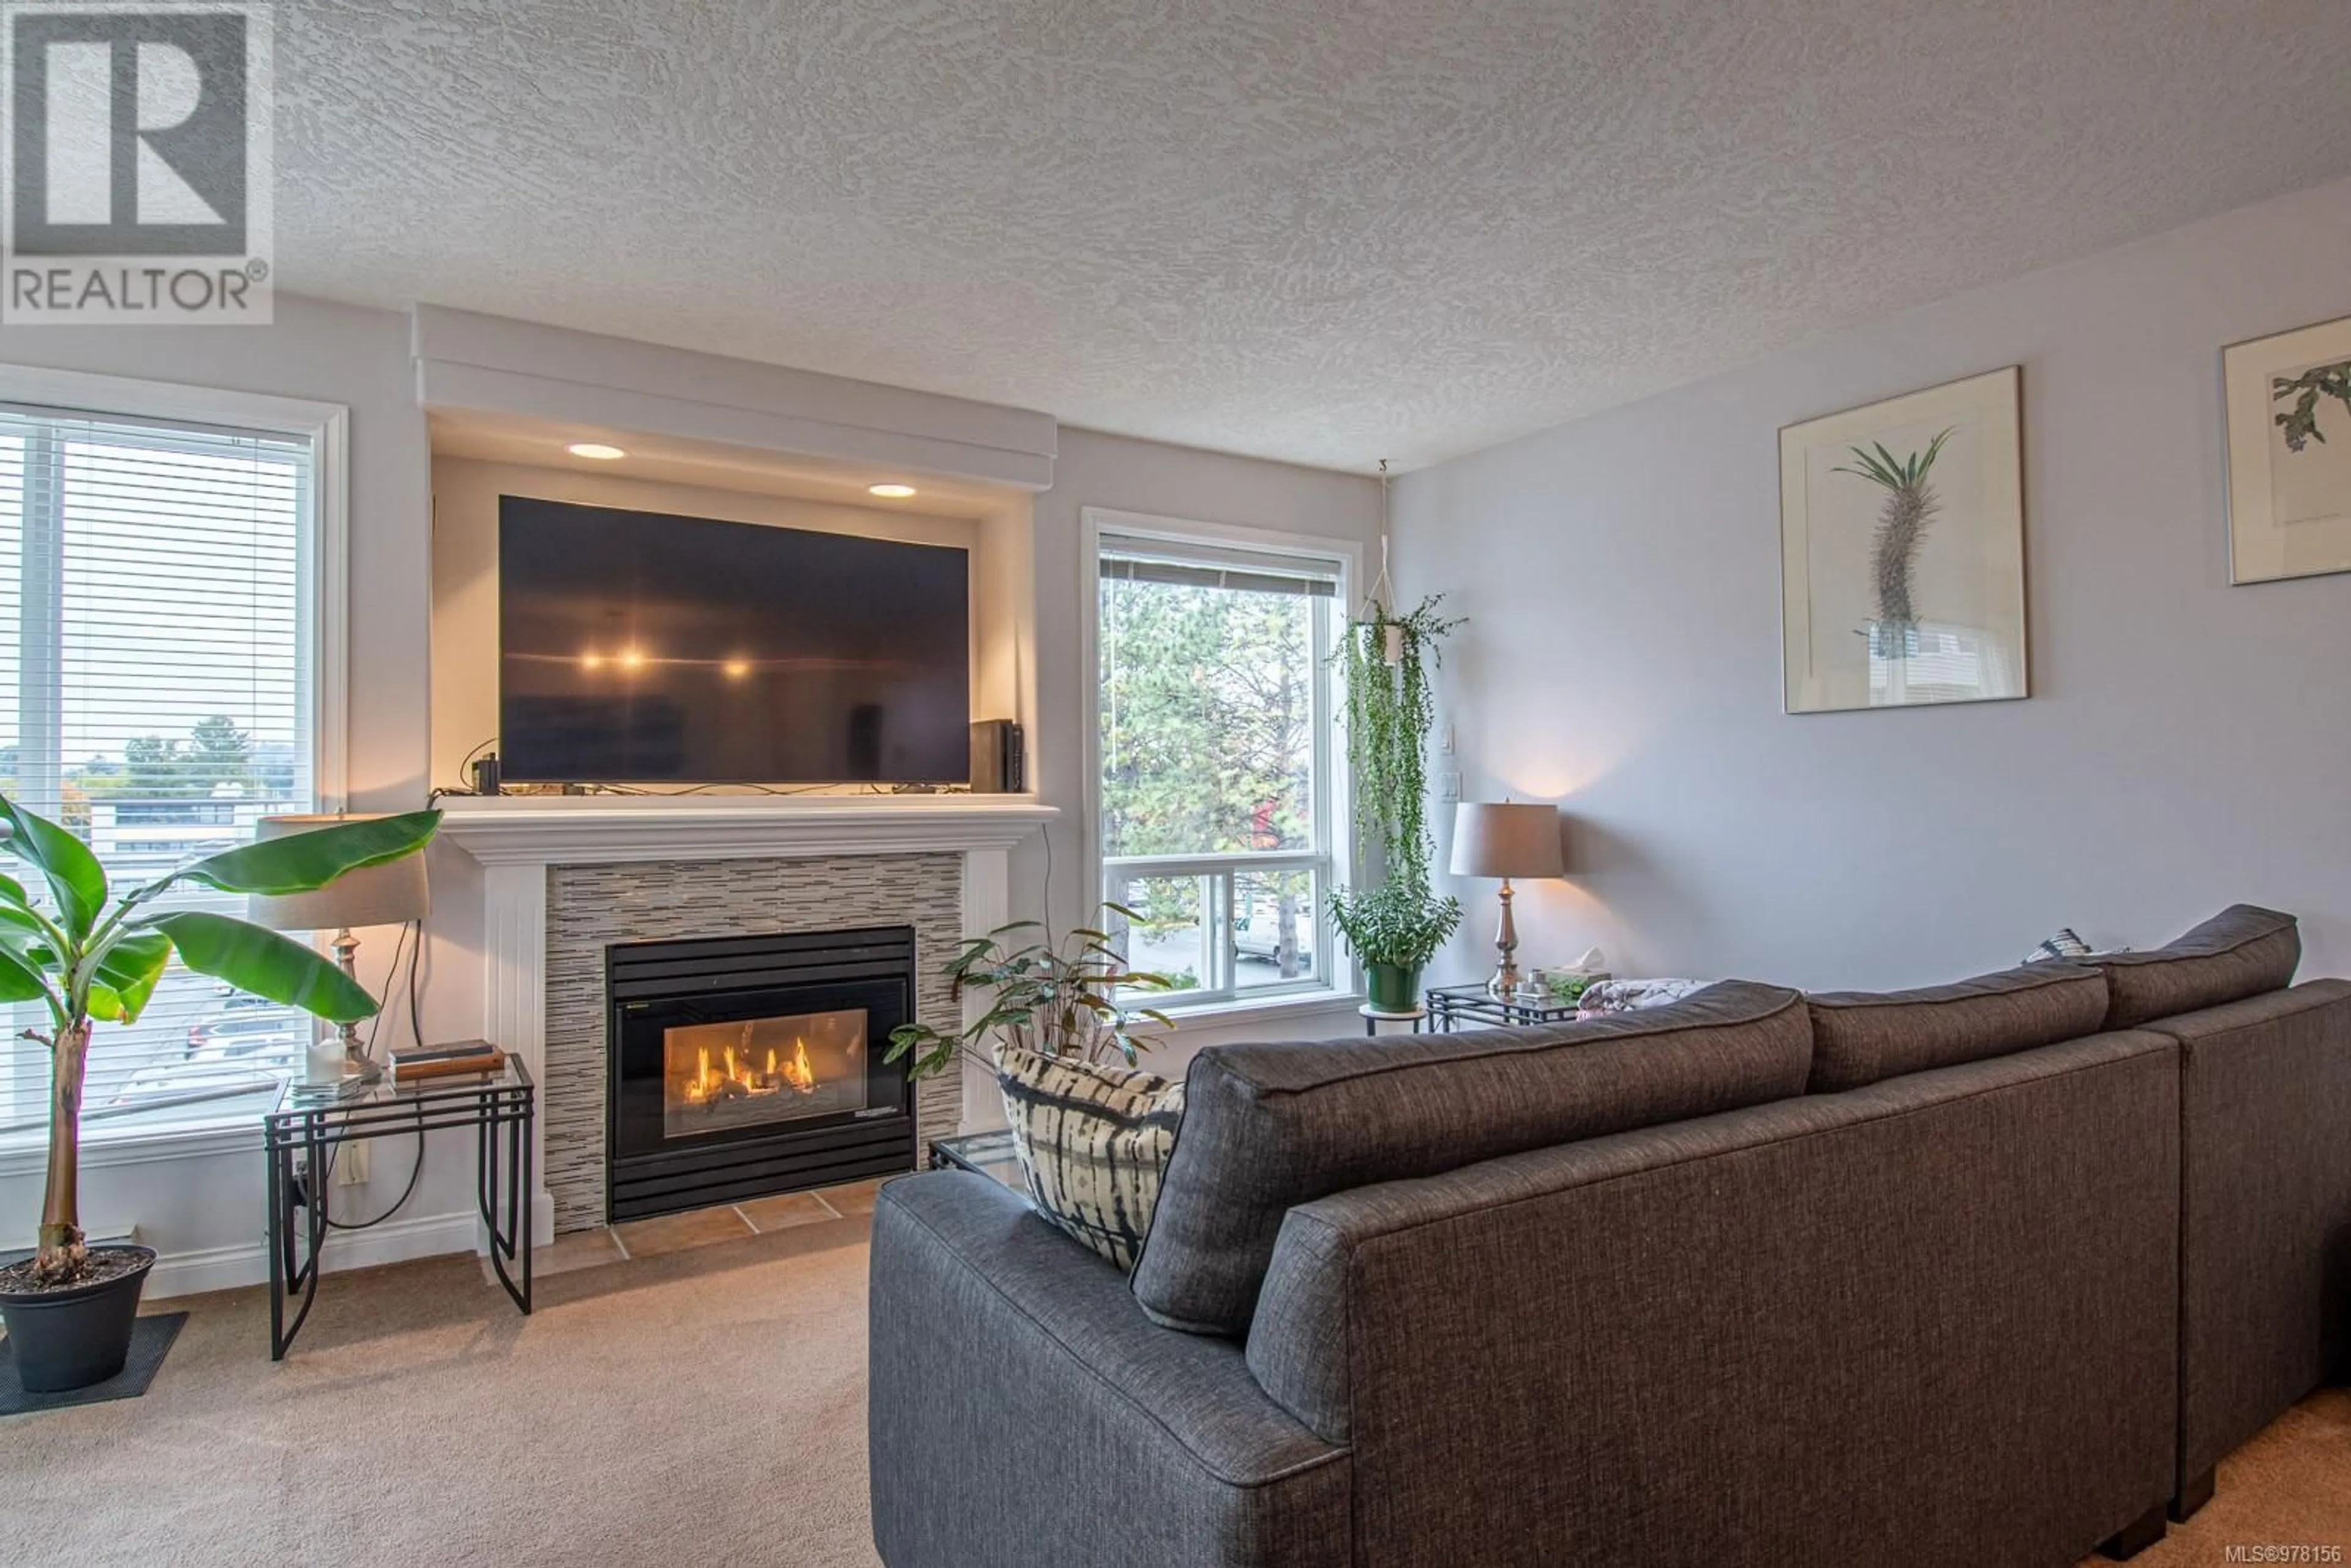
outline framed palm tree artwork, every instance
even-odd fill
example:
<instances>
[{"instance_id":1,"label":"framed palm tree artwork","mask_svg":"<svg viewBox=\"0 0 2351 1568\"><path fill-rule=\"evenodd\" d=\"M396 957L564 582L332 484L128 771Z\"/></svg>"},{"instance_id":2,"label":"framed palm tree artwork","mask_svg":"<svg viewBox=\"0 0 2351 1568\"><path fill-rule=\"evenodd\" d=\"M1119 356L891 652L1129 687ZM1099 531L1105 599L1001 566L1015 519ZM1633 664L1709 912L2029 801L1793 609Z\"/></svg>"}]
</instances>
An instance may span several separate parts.
<instances>
[{"instance_id":1,"label":"framed palm tree artwork","mask_svg":"<svg viewBox=\"0 0 2351 1568\"><path fill-rule=\"evenodd\" d=\"M1792 714L2022 698L2028 688L2019 368L2010 367L1782 428L1781 448L1784 707Z\"/></svg>"},{"instance_id":2,"label":"framed palm tree artwork","mask_svg":"<svg viewBox=\"0 0 2351 1568\"><path fill-rule=\"evenodd\" d=\"M2231 346L2223 351L2228 442L2231 582L2241 584L2351 570L2351 317Z\"/></svg>"}]
</instances>

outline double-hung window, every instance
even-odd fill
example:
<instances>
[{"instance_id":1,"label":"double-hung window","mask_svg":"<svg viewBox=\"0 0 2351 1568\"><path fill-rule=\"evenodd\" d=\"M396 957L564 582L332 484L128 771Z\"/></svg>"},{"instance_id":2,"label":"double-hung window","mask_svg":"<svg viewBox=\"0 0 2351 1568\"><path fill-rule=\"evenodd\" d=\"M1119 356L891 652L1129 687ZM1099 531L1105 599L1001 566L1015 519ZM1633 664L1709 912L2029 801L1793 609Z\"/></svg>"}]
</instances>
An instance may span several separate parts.
<instances>
[{"instance_id":1,"label":"double-hung window","mask_svg":"<svg viewBox=\"0 0 2351 1568\"><path fill-rule=\"evenodd\" d=\"M1168 977L1175 990L1153 1001L1167 1007L1249 1003L1344 988L1323 904L1346 870L1346 820L1335 739L1332 648L1342 631L1351 561L1335 549L1274 545L1223 530L1186 532L1181 525L1093 513L1097 550L1097 820L1102 898L1134 914L1110 916L1114 941L1132 967Z\"/></svg>"},{"instance_id":2,"label":"double-hung window","mask_svg":"<svg viewBox=\"0 0 2351 1568\"><path fill-rule=\"evenodd\" d=\"M263 815L319 809L319 462L326 430L260 429L0 403L0 788L29 809L61 821L93 848L117 892L151 880L189 857L248 841ZM297 1010L235 995L174 963L136 1024L100 1023L93 1036L83 1103L88 1139L253 1118L311 1040L311 1022ZM49 1052L20 1031L51 1025L36 1002L0 1009L0 1147L42 1137L47 1113ZM160 904L241 914L244 899L183 886ZM34 891L40 879L10 866Z\"/></svg>"}]
</instances>

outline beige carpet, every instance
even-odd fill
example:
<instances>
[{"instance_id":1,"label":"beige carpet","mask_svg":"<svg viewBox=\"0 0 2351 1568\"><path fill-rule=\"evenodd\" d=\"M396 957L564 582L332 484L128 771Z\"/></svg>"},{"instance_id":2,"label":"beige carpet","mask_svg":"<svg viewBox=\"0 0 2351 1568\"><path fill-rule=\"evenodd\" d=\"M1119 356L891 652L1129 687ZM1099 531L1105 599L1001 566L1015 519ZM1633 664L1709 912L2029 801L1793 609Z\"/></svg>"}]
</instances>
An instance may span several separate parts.
<instances>
[{"instance_id":1,"label":"beige carpet","mask_svg":"<svg viewBox=\"0 0 2351 1568\"><path fill-rule=\"evenodd\" d=\"M0 1563L193 1565L305 1563L373 1565L727 1563L873 1567L864 1484L866 1218L849 1217L542 1279L533 1318L521 1318L471 1259L439 1260L325 1279L317 1307L287 1362L268 1363L266 1292L256 1289L162 1303L192 1314L148 1396L0 1421Z\"/></svg>"},{"instance_id":2,"label":"beige carpet","mask_svg":"<svg viewBox=\"0 0 2351 1568\"><path fill-rule=\"evenodd\" d=\"M835 1193L831 1207L801 1198L659 1222L624 1235L632 1258L601 1238L569 1239L549 1261L570 1269L540 1281L538 1314L524 1321L468 1260L442 1260L330 1278L288 1362L266 1361L266 1297L257 1289L168 1303L193 1314L151 1393L141 1400L0 1420L0 1563L138 1563L152 1568L310 1561L360 1565L758 1563L873 1568L864 1491L864 1300L868 1228L858 1197ZM2316 1395L2222 1466L2216 1501L2139 1562L2152 1568L2225 1563L2229 1546L2351 1546L2351 1391Z\"/></svg>"}]
</instances>

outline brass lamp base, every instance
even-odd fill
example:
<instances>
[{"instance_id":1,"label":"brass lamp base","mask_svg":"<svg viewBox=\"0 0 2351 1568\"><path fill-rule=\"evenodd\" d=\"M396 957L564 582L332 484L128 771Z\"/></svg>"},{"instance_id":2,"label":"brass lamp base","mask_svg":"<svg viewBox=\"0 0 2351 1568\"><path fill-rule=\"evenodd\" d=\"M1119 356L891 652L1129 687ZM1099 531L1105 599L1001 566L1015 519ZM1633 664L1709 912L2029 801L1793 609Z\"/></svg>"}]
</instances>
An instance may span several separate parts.
<instances>
[{"instance_id":1,"label":"brass lamp base","mask_svg":"<svg viewBox=\"0 0 2351 1568\"><path fill-rule=\"evenodd\" d=\"M1495 945L1499 955L1497 968L1487 983L1488 993L1500 1001L1514 1000L1520 988L1520 975L1513 958L1518 940L1512 910L1513 892L1509 880L1504 878L1499 888L1499 915Z\"/></svg>"},{"instance_id":2,"label":"brass lamp base","mask_svg":"<svg viewBox=\"0 0 2351 1568\"><path fill-rule=\"evenodd\" d=\"M383 1081L384 1067L371 1057L365 1043L360 1040L355 1024L349 1022L339 1025L338 1037L343 1051L340 1082L347 1095ZM340 931L329 946L336 961L345 977L357 986L355 956L360 943L348 927Z\"/></svg>"}]
</instances>

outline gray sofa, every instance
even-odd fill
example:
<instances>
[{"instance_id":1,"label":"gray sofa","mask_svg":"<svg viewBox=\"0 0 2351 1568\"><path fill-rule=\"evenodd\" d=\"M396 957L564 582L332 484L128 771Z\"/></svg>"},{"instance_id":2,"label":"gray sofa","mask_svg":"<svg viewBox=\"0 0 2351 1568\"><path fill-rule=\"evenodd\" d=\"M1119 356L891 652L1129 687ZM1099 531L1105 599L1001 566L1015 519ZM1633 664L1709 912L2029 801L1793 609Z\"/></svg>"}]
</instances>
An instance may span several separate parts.
<instances>
[{"instance_id":1,"label":"gray sofa","mask_svg":"<svg viewBox=\"0 0 2351 1568\"><path fill-rule=\"evenodd\" d=\"M1211 1049L1190 1066L1188 1107L1147 1243L1132 1281L1029 1215L1022 1197L980 1176L945 1172L891 1182L876 1205L872 1277L871 1478L875 1542L888 1568L1006 1564L1473 1564L1722 1562L2069 1563L2102 1542L2127 1552L2195 1504L2216 1458L2344 1364L2351 1171L2351 984L2284 988L2296 956L2290 920L2239 908L2159 956L2027 969L1917 993L1817 997L1731 982L1666 1009L1562 1029Z\"/></svg>"}]
</instances>

